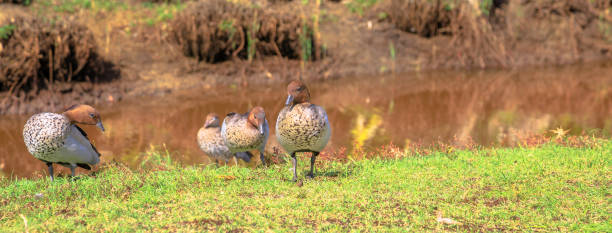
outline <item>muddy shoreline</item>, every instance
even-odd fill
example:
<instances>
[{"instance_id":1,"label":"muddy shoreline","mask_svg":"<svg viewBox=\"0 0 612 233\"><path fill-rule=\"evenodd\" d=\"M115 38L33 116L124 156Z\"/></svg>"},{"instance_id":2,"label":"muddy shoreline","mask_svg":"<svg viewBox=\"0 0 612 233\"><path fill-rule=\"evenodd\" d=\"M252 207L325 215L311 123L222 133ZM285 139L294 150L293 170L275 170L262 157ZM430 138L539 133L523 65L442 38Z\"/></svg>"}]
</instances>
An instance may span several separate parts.
<instances>
[{"instance_id":1,"label":"muddy shoreline","mask_svg":"<svg viewBox=\"0 0 612 233\"><path fill-rule=\"evenodd\" d=\"M170 43L169 36L171 21L150 26L142 25L129 28L126 22L115 19L120 16L132 14L128 11L101 11L81 10L69 13L50 13L55 17L76 19L91 30L101 57L114 65L118 71L110 82L89 81L67 82L54 82L53 88L42 89L32 93L18 93L0 92L0 114L5 115L30 113L44 111L58 111L74 103L84 103L96 105L111 104L127 99L146 96L168 96L184 90L199 90L206 91L220 87L245 88L251 86L275 85L299 78L309 81L330 80L346 77L383 75L393 73L491 69L502 69L510 71L527 67L551 67L599 61L609 61L612 57L612 42L604 39L593 42L599 25L606 22L611 13L607 12L598 20L593 21L591 13L568 3L546 13L536 5L525 12L537 12L523 19L515 19L509 14L514 4L496 10L496 20L512 26L533 18L539 28L562 28L557 31L546 31L560 33L561 37L546 37L551 39L544 44L537 42L540 38L535 29L513 28L527 34L523 38L536 38L532 41L516 42L506 29L492 32L502 46L504 63L499 63L498 47L493 48L490 41L463 41L463 47L457 45L462 37L442 33L434 36L407 32L400 27L398 21L388 9L397 1L383 1L360 14L352 13L345 4L327 1L316 7L311 3L304 5L298 1L275 3L265 2L258 3L274 12L289 13L297 10L303 15L318 16L320 44L325 46L324 59L307 61L279 56L267 56L249 60L237 58L211 64L187 57L176 44ZM35 4L31 6L2 6L0 13L5 15L17 12L28 14L44 8ZM482 23L492 18L478 17L476 23ZM568 44L570 49L559 49ZM564 35L571 39L561 41ZM382 13L389 14L385 18L381 18ZM455 34L466 33L458 30ZM452 45L460 48L453 50Z\"/></svg>"}]
</instances>

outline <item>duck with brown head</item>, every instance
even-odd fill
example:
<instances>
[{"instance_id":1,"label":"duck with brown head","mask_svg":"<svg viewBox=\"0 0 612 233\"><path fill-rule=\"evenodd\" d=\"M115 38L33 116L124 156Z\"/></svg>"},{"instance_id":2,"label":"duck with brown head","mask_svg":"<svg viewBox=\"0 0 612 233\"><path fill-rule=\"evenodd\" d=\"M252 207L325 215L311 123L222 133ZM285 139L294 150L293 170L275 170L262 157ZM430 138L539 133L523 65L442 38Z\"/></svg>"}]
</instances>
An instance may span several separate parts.
<instances>
[{"instance_id":1,"label":"duck with brown head","mask_svg":"<svg viewBox=\"0 0 612 233\"><path fill-rule=\"evenodd\" d=\"M85 131L75 124L96 125L101 131L105 130L99 113L92 107L88 105L74 105L66 109L62 114L46 112L33 115L26 123L23 130L23 135L25 144L29 152L36 158L46 163L48 167L51 180L54 180L52 163L56 163L70 168L73 177L75 174L75 168L78 166L90 170L90 166L99 163L100 154L94 146L90 142Z\"/></svg>"},{"instance_id":2,"label":"duck with brown head","mask_svg":"<svg viewBox=\"0 0 612 233\"><path fill-rule=\"evenodd\" d=\"M265 145L266 145L269 133L269 128L268 123L265 117L265 113L263 108L258 106L253 108L246 114L229 113L224 120L221 129L221 135L230 151L232 153L244 152L256 149L259 150L261 162L265 165L264 155Z\"/></svg>"},{"instance_id":3,"label":"duck with brown head","mask_svg":"<svg viewBox=\"0 0 612 233\"><path fill-rule=\"evenodd\" d=\"M228 163L230 158L233 158L236 166L238 164L237 157L243 160L248 163L253 155L249 152L243 152L231 153L229 149L226 145L221 135L221 129L219 117L216 113L209 113L206 118L204 126L200 128L197 134L197 141L202 151L215 160L218 166L219 164L219 160L223 160Z\"/></svg>"},{"instance_id":4,"label":"duck with brown head","mask_svg":"<svg viewBox=\"0 0 612 233\"><path fill-rule=\"evenodd\" d=\"M296 152L311 152L311 168L307 177L314 178L314 167L316 158L320 152L327 144L331 136L331 127L326 112L322 107L310 103L310 94L308 89L304 83L300 81L292 81L287 88L288 97L286 101L285 106L280 112L277 119L276 128L276 138L283 148L291 155L294 169L293 181L297 181L297 163Z\"/></svg>"}]
</instances>

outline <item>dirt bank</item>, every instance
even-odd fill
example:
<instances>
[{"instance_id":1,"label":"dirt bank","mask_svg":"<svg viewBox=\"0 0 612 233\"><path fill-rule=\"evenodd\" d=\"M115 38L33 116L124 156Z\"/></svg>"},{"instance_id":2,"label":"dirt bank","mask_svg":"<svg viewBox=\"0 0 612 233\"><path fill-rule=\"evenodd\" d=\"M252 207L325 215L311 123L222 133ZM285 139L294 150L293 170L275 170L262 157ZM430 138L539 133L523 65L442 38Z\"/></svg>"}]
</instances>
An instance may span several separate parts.
<instances>
[{"instance_id":1,"label":"dirt bank","mask_svg":"<svg viewBox=\"0 0 612 233\"><path fill-rule=\"evenodd\" d=\"M0 11L3 15L0 19L1 30L0 41L0 89L2 96L0 103L0 110L8 112L15 112L31 100L39 96L49 97L51 93L72 94L90 93L94 84L108 83L120 76L119 70L111 63L100 56L96 42L92 34L87 27L70 18L57 20L36 17L26 13L21 7L7 6L1 6ZM34 109L49 104L53 106L54 102L48 102L30 103L28 108ZM51 97L46 100L55 99Z\"/></svg>"},{"instance_id":2,"label":"dirt bank","mask_svg":"<svg viewBox=\"0 0 612 233\"><path fill-rule=\"evenodd\" d=\"M68 35L64 41L68 49L49 73L49 62L45 62L49 49L30 54L40 56L35 75L14 76L14 72L27 73L26 66L0 78L29 84L21 91L13 91L5 87L0 94L4 104L0 108L0 114L28 113L38 111L56 111L75 102L95 104L110 103L134 96L165 95L183 89L209 89L219 85L245 86L277 83L300 77L309 80L331 79L339 77L437 69L453 69L512 68L536 65L559 65L612 58L612 1L484 1L490 4L471 4L466 1L410 1L390 0L368 1L374 4L358 5L366 1L262 1L188 1L157 1L150 3L135 1L92 1L90 5L67 5L61 2L36 1L27 6L3 6L0 10L0 18L15 18L9 15L39 15L42 21L52 19L60 25L70 25L78 21L78 34L55 32L53 27L43 26L38 28L52 31L35 36L42 45L58 36ZM19 58L9 54L23 54L9 45L10 40L1 39L0 59ZM86 53L75 53L76 48L87 46ZM0 27L7 23L0 21Z\"/></svg>"},{"instance_id":3,"label":"dirt bank","mask_svg":"<svg viewBox=\"0 0 612 233\"><path fill-rule=\"evenodd\" d=\"M565 1L476 1L476 3L465 1L411 1L392 0L384 2L379 11L388 15L387 20L403 31L415 34L430 41L434 52L421 54L432 68L447 67L466 68L511 68L529 65L548 65L567 64L592 60L609 59L612 55L612 15L610 11L612 2L608 0L589 1L585 0ZM437 39L447 43L435 43Z\"/></svg>"}]
</instances>

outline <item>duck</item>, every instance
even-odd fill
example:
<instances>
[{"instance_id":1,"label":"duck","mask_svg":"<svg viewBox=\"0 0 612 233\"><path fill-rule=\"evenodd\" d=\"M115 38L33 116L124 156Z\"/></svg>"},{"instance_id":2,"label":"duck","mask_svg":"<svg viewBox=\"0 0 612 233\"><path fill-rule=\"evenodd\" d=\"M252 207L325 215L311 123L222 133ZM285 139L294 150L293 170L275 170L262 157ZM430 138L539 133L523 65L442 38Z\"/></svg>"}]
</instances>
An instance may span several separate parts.
<instances>
[{"instance_id":1,"label":"duck","mask_svg":"<svg viewBox=\"0 0 612 233\"><path fill-rule=\"evenodd\" d=\"M264 167L265 163L264 153L269 134L269 128L264 109L260 106L256 106L246 113L240 114L233 112L227 114L223 121L221 129L221 135L226 145L232 154L233 153L244 152L257 149L260 154L260 159Z\"/></svg>"},{"instance_id":2,"label":"duck","mask_svg":"<svg viewBox=\"0 0 612 233\"><path fill-rule=\"evenodd\" d=\"M104 127L99 112L91 106L82 104L77 104L69 107L61 114L49 112L38 113L30 117L25 124L23 130L23 134L24 142L29 153L42 162L46 163L51 181L54 181L53 168L53 164L59 164L70 168L72 177L75 177L75 168L80 167L91 171L91 166L99 163L101 155L94 145L90 142L86 132L76 124L95 125L104 133Z\"/></svg>"},{"instance_id":3,"label":"duck","mask_svg":"<svg viewBox=\"0 0 612 233\"><path fill-rule=\"evenodd\" d=\"M237 157L241 159L248 163L253 155L249 151L243 152L231 153L229 149L226 145L221 135L221 127L219 118L216 113L209 113L206 117L204 125L198 130L197 135L197 141L201 150L215 160L216 164L219 165L219 160L223 160L227 164L232 157L235 165L238 165Z\"/></svg>"},{"instance_id":4,"label":"duck","mask_svg":"<svg viewBox=\"0 0 612 233\"><path fill-rule=\"evenodd\" d=\"M325 147L329 141L331 136L331 128L327 114L323 107L310 103L310 94L308 89L304 83L296 80L289 83L287 87L287 92L288 96L286 100L285 105L280 111L277 119L275 131L277 140L287 153L291 154L293 166L293 182L297 181L297 163L296 152L308 152L312 153L310 171L307 175L308 178L314 178L314 169L316 158Z\"/></svg>"}]
</instances>

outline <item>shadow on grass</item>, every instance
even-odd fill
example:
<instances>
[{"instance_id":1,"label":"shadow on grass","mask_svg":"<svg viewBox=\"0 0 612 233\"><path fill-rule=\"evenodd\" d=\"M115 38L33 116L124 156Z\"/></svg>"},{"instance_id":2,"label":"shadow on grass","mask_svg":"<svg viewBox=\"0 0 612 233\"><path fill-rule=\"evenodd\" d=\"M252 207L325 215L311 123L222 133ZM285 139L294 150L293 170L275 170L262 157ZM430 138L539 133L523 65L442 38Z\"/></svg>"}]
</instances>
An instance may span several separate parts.
<instances>
[{"instance_id":1,"label":"shadow on grass","mask_svg":"<svg viewBox=\"0 0 612 233\"><path fill-rule=\"evenodd\" d=\"M354 173L355 167L353 166L347 166L349 167L339 168L335 168L321 169L317 172L316 170L315 172L315 176L320 176L332 178L344 178L352 176Z\"/></svg>"}]
</instances>

